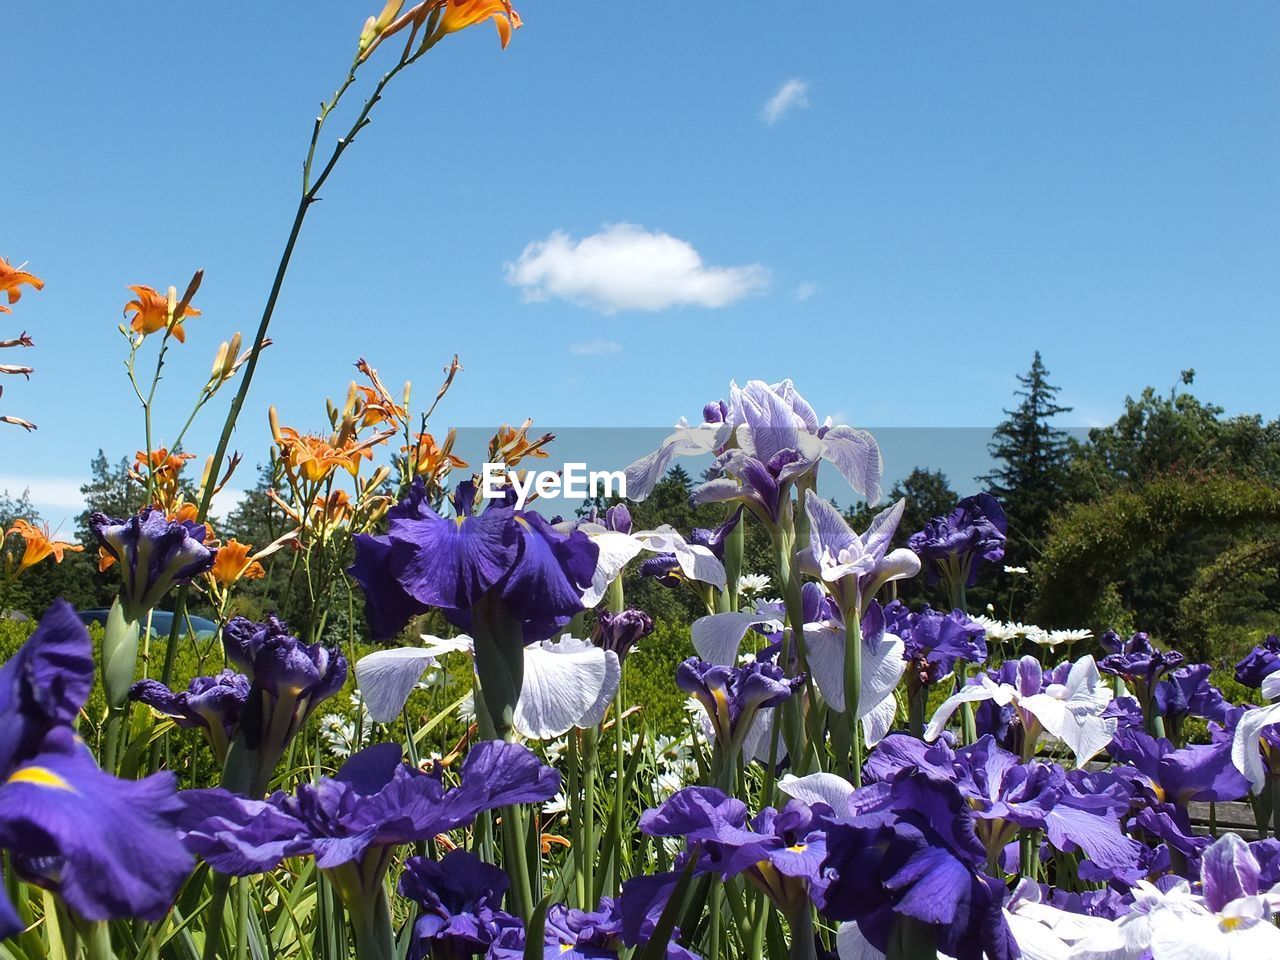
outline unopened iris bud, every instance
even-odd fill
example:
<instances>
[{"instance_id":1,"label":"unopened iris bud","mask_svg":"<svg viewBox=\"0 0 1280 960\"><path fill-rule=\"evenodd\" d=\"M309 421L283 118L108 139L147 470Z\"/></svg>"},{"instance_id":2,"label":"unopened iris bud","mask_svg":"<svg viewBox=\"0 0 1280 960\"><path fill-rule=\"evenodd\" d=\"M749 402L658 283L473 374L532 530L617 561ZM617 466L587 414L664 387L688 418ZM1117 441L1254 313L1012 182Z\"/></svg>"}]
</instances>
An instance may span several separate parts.
<instances>
[{"instance_id":1,"label":"unopened iris bud","mask_svg":"<svg viewBox=\"0 0 1280 960\"><path fill-rule=\"evenodd\" d=\"M599 613L593 637L594 643L604 649L613 651L623 661L636 642L653 632L654 626L651 618L643 611L636 609L626 609L614 614L606 610Z\"/></svg>"}]
</instances>

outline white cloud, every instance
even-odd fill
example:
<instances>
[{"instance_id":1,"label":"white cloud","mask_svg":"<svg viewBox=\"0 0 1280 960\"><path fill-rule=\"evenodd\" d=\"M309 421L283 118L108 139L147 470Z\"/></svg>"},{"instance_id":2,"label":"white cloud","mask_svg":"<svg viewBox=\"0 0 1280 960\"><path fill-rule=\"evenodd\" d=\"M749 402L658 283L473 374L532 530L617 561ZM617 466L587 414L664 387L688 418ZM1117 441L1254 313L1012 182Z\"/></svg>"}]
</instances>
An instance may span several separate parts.
<instances>
[{"instance_id":1,"label":"white cloud","mask_svg":"<svg viewBox=\"0 0 1280 960\"><path fill-rule=\"evenodd\" d=\"M807 108L809 104L808 96L809 84L798 78L792 78L783 83L780 87L764 104L761 111L761 118L765 124L772 126L794 110Z\"/></svg>"},{"instance_id":2,"label":"white cloud","mask_svg":"<svg viewBox=\"0 0 1280 960\"><path fill-rule=\"evenodd\" d=\"M793 292L793 297L796 302L803 302L809 299L816 293L818 289L817 285L811 282L806 281L800 283Z\"/></svg>"},{"instance_id":3,"label":"white cloud","mask_svg":"<svg viewBox=\"0 0 1280 960\"><path fill-rule=\"evenodd\" d=\"M679 306L723 307L767 288L770 271L758 264L728 267L707 266L692 244L665 233L648 231L634 224L609 224L598 233L576 240L559 229L543 240L528 244L516 262L506 264L506 281L522 288L525 301L541 301L559 298L609 314L622 310L657 311Z\"/></svg>"},{"instance_id":4,"label":"white cloud","mask_svg":"<svg viewBox=\"0 0 1280 960\"><path fill-rule=\"evenodd\" d=\"M0 475L0 491L18 500L25 491L34 506L76 511L83 509L84 501L79 487L86 481L80 478Z\"/></svg>"},{"instance_id":5,"label":"white cloud","mask_svg":"<svg viewBox=\"0 0 1280 960\"><path fill-rule=\"evenodd\" d=\"M576 355L599 355L620 353L623 347L617 341L602 339L593 339L588 341L574 343L569 346L569 353Z\"/></svg>"}]
</instances>

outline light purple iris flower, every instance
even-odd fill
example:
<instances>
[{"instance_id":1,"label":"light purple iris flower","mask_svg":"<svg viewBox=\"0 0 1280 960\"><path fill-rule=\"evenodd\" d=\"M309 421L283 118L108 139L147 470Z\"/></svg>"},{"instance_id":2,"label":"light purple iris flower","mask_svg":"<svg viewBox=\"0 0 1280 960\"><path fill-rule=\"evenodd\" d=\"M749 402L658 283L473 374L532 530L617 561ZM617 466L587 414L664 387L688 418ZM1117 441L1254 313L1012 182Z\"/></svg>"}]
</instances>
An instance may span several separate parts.
<instances>
[{"instance_id":1,"label":"light purple iris flower","mask_svg":"<svg viewBox=\"0 0 1280 960\"><path fill-rule=\"evenodd\" d=\"M729 400L705 406L703 423L694 426L682 420L656 451L626 468L628 496L638 502L647 498L676 457L716 454L719 477L694 492L699 503L741 499L764 517L776 517L782 498L796 478L812 472L822 459L831 463L857 493L873 504L880 498L883 463L878 445L868 432L820 421L815 412L789 379L774 384L753 380L741 388L731 383Z\"/></svg>"},{"instance_id":2,"label":"light purple iris flower","mask_svg":"<svg viewBox=\"0 0 1280 960\"><path fill-rule=\"evenodd\" d=\"M804 498L810 533L809 544L796 555L802 571L823 580L845 616L859 615L879 589L886 583L916 576L920 571L920 560L914 552L905 548L889 549L905 508L905 498L876 515L864 534L855 533L846 520L830 502L814 495Z\"/></svg>"}]
</instances>

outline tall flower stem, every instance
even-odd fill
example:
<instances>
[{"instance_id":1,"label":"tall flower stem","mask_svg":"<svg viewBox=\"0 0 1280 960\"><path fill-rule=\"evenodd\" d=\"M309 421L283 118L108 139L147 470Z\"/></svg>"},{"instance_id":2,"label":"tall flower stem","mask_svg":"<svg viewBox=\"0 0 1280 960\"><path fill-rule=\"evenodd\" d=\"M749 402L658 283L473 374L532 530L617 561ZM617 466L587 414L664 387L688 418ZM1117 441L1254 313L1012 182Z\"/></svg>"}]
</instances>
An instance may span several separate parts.
<instances>
[{"instance_id":1,"label":"tall flower stem","mask_svg":"<svg viewBox=\"0 0 1280 960\"><path fill-rule=\"evenodd\" d=\"M381 78L346 135L337 141L329 158L313 181L312 174L318 141L329 115L355 80L359 60L353 63L344 81L332 98L322 106L314 124L303 172L302 192L240 382L232 401L216 448L208 470L208 480L202 493L197 515L198 523L207 519L212 499L232 435L267 339L268 329L308 211L341 157L363 128L370 123L370 114L386 87L397 74L424 54L434 45L434 41L425 42L411 55L404 56ZM160 682L168 686L171 682L181 624L184 620L190 585L183 585L177 592L172 626Z\"/></svg>"},{"instance_id":2,"label":"tall flower stem","mask_svg":"<svg viewBox=\"0 0 1280 960\"><path fill-rule=\"evenodd\" d=\"M790 922L791 942L788 955L790 960L816 960L816 945L814 930L812 910L807 903Z\"/></svg>"},{"instance_id":3,"label":"tall flower stem","mask_svg":"<svg viewBox=\"0 0 1280 960\"><path fill-rule=\"evenodd\" d=\"M844 676L845 714L841 721L847 724L851 736L848 774L854 785L860 787L862 783L862 737L859 728L860 693L861 687L863 646L861 634L859 612L856 607L845 614L845 653Z\"/></svg>"}]
</instances>

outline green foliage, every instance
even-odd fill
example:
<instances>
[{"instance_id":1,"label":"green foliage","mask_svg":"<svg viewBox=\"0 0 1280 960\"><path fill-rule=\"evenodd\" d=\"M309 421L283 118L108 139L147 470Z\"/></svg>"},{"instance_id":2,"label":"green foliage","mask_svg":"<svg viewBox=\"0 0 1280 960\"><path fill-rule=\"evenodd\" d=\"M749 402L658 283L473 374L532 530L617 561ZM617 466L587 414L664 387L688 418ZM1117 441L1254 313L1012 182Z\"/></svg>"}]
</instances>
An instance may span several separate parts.
<instances>
[{"instance_id":1,"label":"green foliage","mask_svg":"<svg viewBox=\"0 0 1280 960\"><path fill-rule=\"evenodd\" d=\"M1154 480L1135 489L1118 492L1095 502L1075 505L1056 518L1036 568L1036 615L1043 626L1085 625L1096 629L1108 627L1108 594L1114 590L1128 609L1141 611L1138 628L1159 630L1167 624L1172 627L1176 603L1167 620L1157 617L1158 609L1134 604L1134 571L1140 561L1152 562L1168 555L1169 544L1183 545L1200 529L1223 535L1256 529L1260 525L1280 523L1280 488L1255 479L1225 477L1194 480L1173 476ZM1170 591L1179 597L1189 589L1196 567L1171 570Z\"/></svg>"},{"instance_id":2,"label":"green foliage","mask_svg":"<svg viewBox=\"0 0 1280 960\"><path fill-rule=\"evenodd\" d=\"M685 706L687 696L676 687L674 681L677 665L694 654L688 626L682 622L656 621L653 633L640 642L624 663L625 702L641 705L646 723L654 732L668 736L679 735L686 729Z\"/></svg>"}]
</instances>

